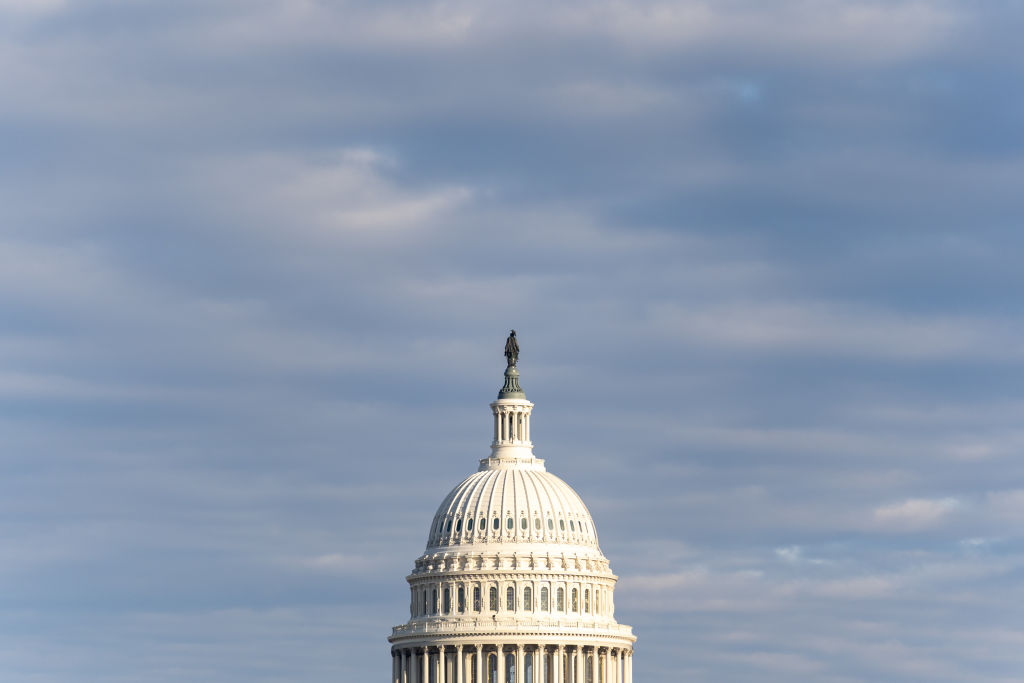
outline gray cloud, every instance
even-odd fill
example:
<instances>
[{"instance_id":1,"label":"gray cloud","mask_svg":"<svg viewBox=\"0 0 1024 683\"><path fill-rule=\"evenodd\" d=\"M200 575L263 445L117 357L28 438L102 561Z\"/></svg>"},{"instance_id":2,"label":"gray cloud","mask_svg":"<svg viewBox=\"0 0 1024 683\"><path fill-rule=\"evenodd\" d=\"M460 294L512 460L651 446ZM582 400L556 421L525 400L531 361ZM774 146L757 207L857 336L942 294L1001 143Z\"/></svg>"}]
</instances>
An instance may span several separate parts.
<instances>
[{"instance_id":1,"label":"gray cloud","mask_svg":"<svg viewBox=\"0 0 1024 683\"><path fill-rule=\"evenodd\" d=\"M559 4L350 2L0 2L0 244L0 668L20 681L365 680L387 668L385 636L407 609L404 580L438 502L487 453L487 408L501 375L500 338L513 325L523 338L523 384L536 407L537 454L588 501L621 584L617 616L638 629L637 678L707 681L1013 681L1020 671L1021 631L1006 606L1020 601L1021 437L1020 115L1020 60L1012 61L1023 17L1015 2L574 2Z\"/></svg>"}]
</instances>

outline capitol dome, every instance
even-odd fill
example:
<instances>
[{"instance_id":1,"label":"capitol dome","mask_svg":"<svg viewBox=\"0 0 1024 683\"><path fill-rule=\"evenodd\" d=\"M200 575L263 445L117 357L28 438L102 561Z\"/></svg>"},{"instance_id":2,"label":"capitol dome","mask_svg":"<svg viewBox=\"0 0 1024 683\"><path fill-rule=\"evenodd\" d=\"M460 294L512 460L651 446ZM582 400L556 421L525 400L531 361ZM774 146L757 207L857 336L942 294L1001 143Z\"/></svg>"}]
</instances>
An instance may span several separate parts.
<instances>
[{"instance_id":1,"label":"capitol dome","mask_svg":"<svg viewBox=\"0 0 1024 683\"><path fill-rule=\"evenodd\" d=\"M600 549L594 520L578 494L562 479L546 471L544 461L534 456L529 423L533 407L520 387L517 364L519 349L514 330L507 341L505 381L496 401L492 402L493 434L490 456L479 461L479 468L449 492L434 515L423 554L415 560L412 573L406 577L410 588L409 621L392 630L392 683L632 683L632 651L635 638L630 627L615 622L613 591L617 579Z\"/></svg>"}]
</instances>

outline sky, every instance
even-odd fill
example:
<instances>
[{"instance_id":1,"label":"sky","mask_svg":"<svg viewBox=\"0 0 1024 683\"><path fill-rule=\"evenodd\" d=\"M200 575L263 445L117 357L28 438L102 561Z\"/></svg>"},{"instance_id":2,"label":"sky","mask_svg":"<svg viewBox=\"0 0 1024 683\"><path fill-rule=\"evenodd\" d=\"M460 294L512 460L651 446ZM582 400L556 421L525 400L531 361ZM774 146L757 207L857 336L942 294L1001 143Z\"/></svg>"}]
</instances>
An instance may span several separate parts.
<instances>
[{"instance_id":1,"label":"sky","mask_svg":"<svg viewBox=\"0 0 1024 683\"><path fill-rule=\"evenodd\" d=\"M585 0L319 2L314 0L0 0L0 683L385 681L391 665L386 636L408 618L407 574L423 549L436 505L489 454L491 402L502 383L504 336L516 328L537 456L584 497L618 581L616 618L636 631L635 681L1005 683L1024 680L1024 268L1024 90L1024 3L1010 0Z\"/></svg>"}]
</instances>

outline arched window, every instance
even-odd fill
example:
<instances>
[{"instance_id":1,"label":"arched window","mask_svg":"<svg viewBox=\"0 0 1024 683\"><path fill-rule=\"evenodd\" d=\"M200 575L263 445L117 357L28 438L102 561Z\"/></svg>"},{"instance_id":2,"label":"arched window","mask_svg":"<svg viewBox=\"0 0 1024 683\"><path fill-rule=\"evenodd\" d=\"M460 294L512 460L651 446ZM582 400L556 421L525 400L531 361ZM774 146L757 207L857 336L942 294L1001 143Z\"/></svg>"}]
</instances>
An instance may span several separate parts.
<instances>
[{"instance_id":1,"label":"arched window","mask_svg":"<svg viewBox=\"0 0 1024 683\"><path fill-rule=\"evenodd\" d=\"M584 593L584 612L589 614L590 610L590 590L585 588Z\"/></svg>"},{"instance_id":2,"label":"arched window","mask_svg":"<svg viewBox=\"0 0 1024 683\"><path fill-rule=\"evenodd\" d=\"M595 588L594 595L594 614L600 614L600 600L601 588Z\"/></svg>"},{"instance_id":3,"label":"arched window","mask_svg":"<svg viewBox=\"0 0 1024 683\"><path fill-rule=\"evenodd\" d=\"M431 594L431 614L436 614L438 609L438 592L436 588L433 588Z\"/></svg>"},{"instance_id":4,"label":"arched window","mask_svg":"<svg viewBox=\"0 0 1024 683\"><path fill-rule=\"evenodd\" d=\"M564 519L559 519L559 524L560 530L564 532L565 530L565 523Z\"/></svg>"},{"instance_id":5,"label":"arched window","mask_svg":"<svg viewBox=\"0 0 1024 683\"><path fill-rule=\"evenodd\" d=\"M474 522L473 518L468 518L470 519L467 519L466 527L468 532L472 532L473 530Z\"/></svg>"},{"instance_id":6,"label":"arched window","mask_svg":"<svg viewBox=\"0 0 1024 683\"><path fill-rule=\"evenodd\" d=\"M571 612L578 612L578 590L574 587L571 592Z\"/></svg>"},{"instance_id":7,"label":"arched window","mask_svg":"<svg viewBox=\"0 0 1024 683\"><path fill-rule=\"evenodd\" d=\"M516 673L515 669L516 657L512 652L505 655L505 681L516 681Z\"/></svg>"},{"instance_id":8,"label":"arched window","mask_svg":"<svg viewBox=\"0 0 1024 683\"><path fill-rule=\"evenodd\" d=\"M448 615L451 611L451 592L450 588L446 587L443 590L443 613Z\"/></svg>"},{"instance_id":9,"label":"arched window","mask_svg":"<svg viewBox=\"0 0 1024 683\"><path fill-rule=\"evenodd\" d=\"M523 588L523 609L528 611L533 609L532 598L532 589L529 585Z\"/></svg>"},{"instance_id":10,"label":"arched window","mask_svg":"<svg viewBox=\"0 0 1024 683\"><path fill-rule=\"evenodd\" d=\"M546 613L549 609L549 592L547 587L542 587L540 590L540 610Z\"/></svg>"},{"instance_id":11,"label":"arched window","mask_svg":"<svg viewBox=\"0 0 1024 683\"><path fill-rule=\"evenodd\" d=\"M489 607L490 611L495 612L498 610L498 591L496 587L493 586L489 588Z\"/></svg>"},{"instance_id":12,"label":"arched window","mask_svg":"<svg viewBox=\"0 0 1024 683\"><path fill-rule=\"evenodd\" d=\"M513 587L509 586L506 591L506 610L511 611L515 611L516 605L516 601L515 590Z\"/></svg>"},{"instance_id":13,"label":"arched window","mask_svg":"<svg viewBox=\"0 0 1024 683\"><path fill-rule=\"evenodd\" d=\"M473 601L472 608L474 612L481 612L481 590L480 586L473 586Z\"/></svg>"},{"instance_id":14,"label":"arched window","mask_svg":"<svg viewBox=\"0 0 1024 683\"><path fill-rule=\"evenodd\" d=\"M498 530L500 526L500 522L498 518L496 516L493 520L493 524L492 525L494 530Z\"/></svg>"},{"instance_id":15,"label":"arched window","mask_svg":"<svg viewBox=\"0 0 1024 683\"><path fill-rule=\"evenodd\" d=\"M522 530L527 530L528 528L528 523L527 518L523 517L521 519L521 525L520 525Z\"/></svg>"},{"instance_id":16,"label":"arched window","mask_svg":"<svg viewBox=\"0 0 1024 683\"><path fill-rule=\"evenodd\" d=\"M556 611L560 612L564 611L564 588L559 587L556 592Z\"/></svg>"},{"instance_id":17,"label":"arched window","mask_svg":"<svg viewBox=\"0 0 1024 683\"><path fill-rule=\"evenodd\" d=\"M531 651L524 653L524 664L523 662L524 675L523 679L525 683L534 683L534 655Z\"/></svg>"},{"instance_id":18,"label":"arched window","mask_svg":"<svg viewBox=\"0 0 1024 683\"><path fill-rule=\"evenodd\" d=\"M487 683L497 683L497 673L498 659L496 653L489 653L487 660Z\"/></svg>"},{"instance_id":19,"label":"arched window","mask_svg":"<svg viewBox=\"0 0 1024 683\"><path fill-rule=\"evenodd\" d=\"M463 614L466 610L466 598L465 589L462 585L458 588L457 597L458 611Z\"/></svg>"},{"instance_id":20,"label":"arched window","mask_svg":"<svg viewBox=\"0 0 1024 683\"><path fill-rule=\"evenodd\" d=\"M507 518L507 522L506 526L508 530L510 530L514 529L514 521L512 517L511 516Z\"/></svg>"}]
</instances>

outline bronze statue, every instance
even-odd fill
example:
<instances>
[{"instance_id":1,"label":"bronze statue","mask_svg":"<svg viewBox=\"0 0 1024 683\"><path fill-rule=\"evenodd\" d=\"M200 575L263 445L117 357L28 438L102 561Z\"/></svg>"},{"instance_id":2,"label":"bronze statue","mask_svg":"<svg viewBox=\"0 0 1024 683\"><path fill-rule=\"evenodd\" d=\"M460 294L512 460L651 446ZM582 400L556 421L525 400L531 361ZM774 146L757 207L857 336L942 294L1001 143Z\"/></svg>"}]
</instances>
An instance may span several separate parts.
<instances>
[{"instance_id":1,"label":"bronze statue","mask_svg":"<svg viewBox=\"0 0 1024 683\"><path fill-rule=\"evenodd\" d=\"M506 358L508 367L512 367L516 366L520 349L516 337L516 333L514 328L507 339L505 346L504 354Z\"/></svg>"}]
</instances>

